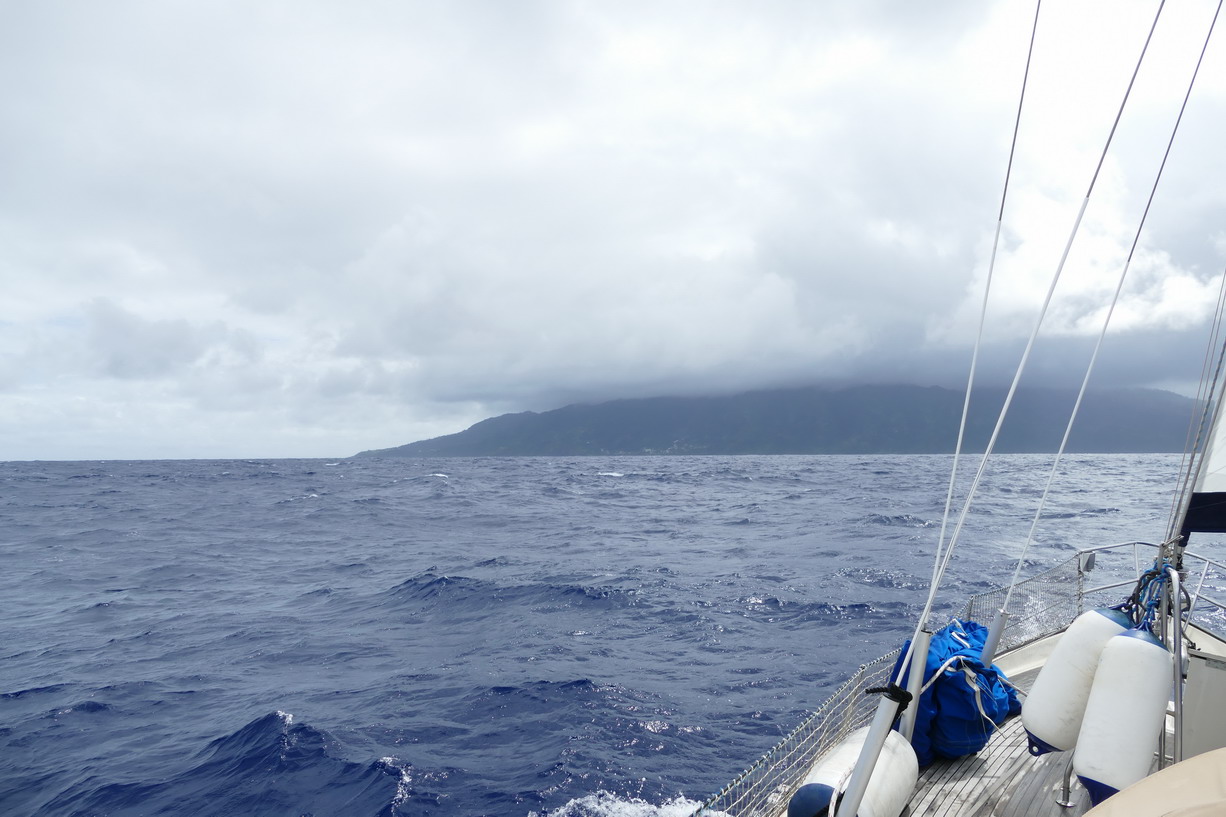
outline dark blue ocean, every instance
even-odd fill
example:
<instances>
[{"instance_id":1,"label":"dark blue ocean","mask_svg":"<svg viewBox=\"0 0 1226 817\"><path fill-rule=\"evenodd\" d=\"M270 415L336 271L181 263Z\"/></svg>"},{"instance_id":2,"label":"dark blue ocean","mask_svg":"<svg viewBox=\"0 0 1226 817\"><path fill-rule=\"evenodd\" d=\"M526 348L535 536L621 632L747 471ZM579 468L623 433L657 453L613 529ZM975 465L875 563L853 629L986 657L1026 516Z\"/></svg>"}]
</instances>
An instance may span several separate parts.
<instances>
[{"instance_id":1,"label":"dark blue ocean","mask_svg":"<svg viewBox=\"0 0 1226 817\"><path fill-rule=\"evenodd\" d=\"M641 817L684 814L774 744L861 663L900 645L923 601L948 481L949 457L697 457L0 463L0 815L271 815L509 815ZM1045 567L1081 546L1163 536L1177 456L1068 456L1030 562ZM1049 462L1042 456L999 457L986 478L942 597L949 612L968 594L1004 582L1028 528Z\"/></svg>"}]
</instances>

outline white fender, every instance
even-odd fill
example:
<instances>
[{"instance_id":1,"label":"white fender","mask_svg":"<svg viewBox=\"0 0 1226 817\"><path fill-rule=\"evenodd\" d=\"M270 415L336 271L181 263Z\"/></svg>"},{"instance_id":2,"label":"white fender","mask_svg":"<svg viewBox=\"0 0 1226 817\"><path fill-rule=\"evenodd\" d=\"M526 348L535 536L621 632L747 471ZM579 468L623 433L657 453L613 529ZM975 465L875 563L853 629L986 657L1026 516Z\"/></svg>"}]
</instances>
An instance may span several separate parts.
<instances>
[{"instance_id":1,"label":"white fender","mask_svg":"<svg viewBox=\"0 0 1226 817\"><path fill-rule=\"evenodd\" d=\"M1022 708L1022 721L1028 735L1030 754L1037 756L1050 751L1066 751L1076 745L1087 701L1089 697L1100 655L1108 640L1130 628L1132 624L1127 614L1117 610L1105 608L1088 611L1077 618L1062 635L1035 680Z\"/></svg>"},{"instance_id":2,"label":"white fender","mask_svg":"<svg viewBox=\"0 0 1226 817\"><path fill-rule=\"evenodd\" d=\"M1148 775L1164 727L1172 680L1172 655L1152 634L1139 630L1130 630L1110 639L1102 652L1074 753L1073 768L1096 804Z\"/></svg>"},{"instance_id":3,"label":"white fender","mask_svg":"<svg viewBox=\"0 0 1226 817\"><path fill-rule=\"evenodd\" d=\"M828 752L810 771L801 786L788 804L787 817L833 817L837 799L846 789L868 732L868 726L854 732ZM911 744L896 731L890 730L875 767L856 817L898 817L914 792L918 777L918 762Z\"/></svg>"}]
</instances>

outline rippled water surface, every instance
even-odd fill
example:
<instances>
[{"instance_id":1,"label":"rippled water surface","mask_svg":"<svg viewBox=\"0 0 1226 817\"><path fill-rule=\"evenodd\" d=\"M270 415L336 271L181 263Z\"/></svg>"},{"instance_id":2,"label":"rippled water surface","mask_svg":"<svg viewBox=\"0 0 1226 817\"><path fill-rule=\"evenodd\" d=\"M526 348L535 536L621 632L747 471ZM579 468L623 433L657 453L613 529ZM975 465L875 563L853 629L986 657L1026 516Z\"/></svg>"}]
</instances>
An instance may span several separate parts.
<instances>
[{"instance_id":1,"label":"rippled water surface","mask_svg":"<svg viewBox=\"0 0 1226 817\"><path fill-rule=\"evenodd\" d=\"M0 813L15 815L500 815L682 814L770 747L861 663L899 645L922 604L945 498L949 460L943 457L672 457L648 458L0 463L0 535L6 560L0 584ZM1069 457L1037 537L1034 565L1050 563L1081 545L1163 536L1176 457L1115 455ZM989 471L951 571L944 607L1006 579L1047 475L1044 457L1001 457Z\"/></svg>"}]
</instances>

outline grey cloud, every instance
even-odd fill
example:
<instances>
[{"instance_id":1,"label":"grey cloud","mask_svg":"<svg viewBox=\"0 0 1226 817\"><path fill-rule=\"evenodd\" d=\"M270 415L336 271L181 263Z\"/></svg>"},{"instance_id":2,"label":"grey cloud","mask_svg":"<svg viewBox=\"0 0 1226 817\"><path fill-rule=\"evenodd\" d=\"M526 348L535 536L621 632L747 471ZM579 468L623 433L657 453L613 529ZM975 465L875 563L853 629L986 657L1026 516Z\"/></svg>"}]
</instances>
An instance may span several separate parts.
<instances>
[{"instance_id":1,"label":"grey cloud","mask_svg":"<svg viewBox=\"0 0 1226 817\"><path fill-rule=\"evenodd\" d=\"M190 366L202 357L211 342L218 334L216 327L194 327L184 319L164 320L146 320L107 300L97 299L87 309L89 354L95 359L102 374L123 379L144 379L165 377Z\"/></svg>"},{"instance_id":2,"label":"grey cloud","mask_svg":"<svg viewBox=\"0 0 1226 817\"><path fill-rule=\"evenodd\" d=\"M0 376L13 400L102 407L155 428L215 428L216 450L284 439L283 453L357 450L451 430L498 411L551 408L559 402L821 382L904 380L957 385L965 368L1005 160L1026 10L1007 4L950 3L935 9L889 1L839 6L774 0L759 4L378 2L347 6L320 3L30 4L5 10L0 32L0 148L11 171L0 189L0 275L12 280L0 347L21 363ZM1207 164L1173 163L1162 216L1157 210L1123 314L1122 354L1101 375L1130 382L1166 378L1160 351L1183 352L1179 300L1197 299L1222 262L1221 191L1211 184L1224 94L1210 82L1185 147ZM1072 200L1050 164L1055 137L1084 141L1077 120L1051 125L1037 107L1013 220L1002 245L1001 271L1014 280L994 306L987 370L1005 371L1025 333L1053 253L1035 225ZM1102 288L1074 279L1053 312L1054 348L1082 349ZM1094 225L1103 248L1118 252L1143 182L1120 172ZM1065 377L1054 354L1036 362L1035 377ZM1201 323L1202 311L1188 307L1184 323ZM122 442L123 423L105 430Z\"/></svg>"}]
</instances>

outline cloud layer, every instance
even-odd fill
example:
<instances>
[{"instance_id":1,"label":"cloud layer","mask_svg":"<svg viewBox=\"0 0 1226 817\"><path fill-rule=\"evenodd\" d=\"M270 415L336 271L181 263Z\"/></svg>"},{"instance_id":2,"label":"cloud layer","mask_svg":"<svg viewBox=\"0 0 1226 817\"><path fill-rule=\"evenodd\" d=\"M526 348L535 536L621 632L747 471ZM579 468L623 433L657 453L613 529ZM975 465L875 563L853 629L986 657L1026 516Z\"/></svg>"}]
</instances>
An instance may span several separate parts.
<instances>
[{"instance_id":1,"label":"cloud layer","mask_svg":"<svg viewBox=\"0 0 1226 817\"><path fill-rule=\"evenodd\" d=\"M961 383L978 319L1033 7L1018 2L942 4L940 10L884 1L836 10L785 0L756 4L542 2L370 3L29 3L0 13L0 273L7 307L0 319L0 459L340 455L457 430L489 414L625 396L713 392L813 382ZM988 376L1007 377L1057 263L1154 11L1145 3L1081 3L1043 12L986 327ZM1129 274L1102 377L1117 383L1176 385L1198 372L1192 335L1209 319L1226 253L1220 126L1226 117L1226 48L1211 49ZM1183 3L1162 20L1053 302L1036 377L1077 378L1064 364L1089 349L1122 268L1213 6Z\"/></svg>"}]
</instances>

